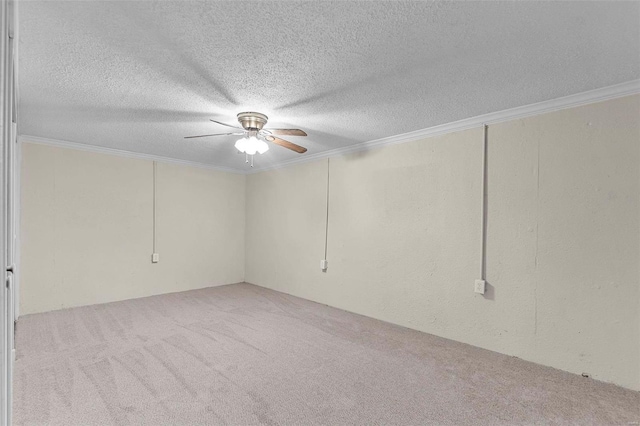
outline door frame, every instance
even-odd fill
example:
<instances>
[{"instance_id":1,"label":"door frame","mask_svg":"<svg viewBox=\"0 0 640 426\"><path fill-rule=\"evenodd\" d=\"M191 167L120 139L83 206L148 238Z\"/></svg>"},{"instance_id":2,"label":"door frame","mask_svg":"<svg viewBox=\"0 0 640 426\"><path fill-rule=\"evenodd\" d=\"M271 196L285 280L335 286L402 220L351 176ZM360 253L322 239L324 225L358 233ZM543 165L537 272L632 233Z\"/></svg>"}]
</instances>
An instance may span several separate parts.
<instances>
[{"instance_id":1,"label":"door frame","mask_svg":"<svg viewBox=\"0 0 640 426\"><path fill-rule=\"evenodd\" d=\"M0 327L2 366L0 373L0 425L10 425L12 420L12 377L15 352L14 348L15 312L15 282L16 262L17 218L19 211L16 205L16 178L19 165L16 161L17 119L17 107L15 74L17 67L16 59L17 41L15 35L17 5L15 0L0 0L0 134L2 155L0 159L0 220L2 224L0 228L0 269L4 274L4 285L0 285Z\"/></svg>"}]
</instances>

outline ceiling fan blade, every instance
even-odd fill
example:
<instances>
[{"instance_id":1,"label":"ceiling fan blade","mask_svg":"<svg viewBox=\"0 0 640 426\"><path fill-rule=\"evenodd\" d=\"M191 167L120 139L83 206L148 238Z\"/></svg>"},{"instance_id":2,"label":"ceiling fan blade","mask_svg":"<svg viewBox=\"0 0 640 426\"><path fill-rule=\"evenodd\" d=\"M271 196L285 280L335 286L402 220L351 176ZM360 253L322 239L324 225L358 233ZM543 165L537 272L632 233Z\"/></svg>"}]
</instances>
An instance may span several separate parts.
<instances>
[{"instance_id":1,"label":"ceiling fan blade","mask_svg":"<svg viewBox=\"0 0 640 426\"><path fill-rule=\"evenodd\" d=\"M268 131L273 135L280 135L299 136L307 136L307 133L302 130L298 129L264 129Z\"/></svg>"},{"instance_id":2,"label":"ceiling fan blade","mask_svg":"<svg viewBox=\"0 0 640 426\"><path fill-rule=\"evenodd\" d=\"M215 136L235 135L242 135L245 133L222 133L218 134L209 134L205 135L189 136L185 137L185 139L192 138L210 137Z\"/></svg>"},{"instance_id":3,"label":"ceiling fan blade","mask_svg":"<svg viewBox=\"0 0 640 426\"><path fill-rule=\"evenodd\" d=\"M305 148L300 146L293 143L277 137L269 135L267 135L266 137L265 135L265 140L269 141L286 148L294 151L301 154L306 152L308 150Z\"/></svg>"},{"instance_id":4,"label":"ceiling fan blade","mask_svg":"<svg viewBox=\"0 0 640 426\"><path fill-rule=\"evenodd\" d=\"M237 126L231 125L224 123L211 119L210 120L210 121L221 125L237 129L244 130L243 128Z\"/></svg>"}]
</instances>

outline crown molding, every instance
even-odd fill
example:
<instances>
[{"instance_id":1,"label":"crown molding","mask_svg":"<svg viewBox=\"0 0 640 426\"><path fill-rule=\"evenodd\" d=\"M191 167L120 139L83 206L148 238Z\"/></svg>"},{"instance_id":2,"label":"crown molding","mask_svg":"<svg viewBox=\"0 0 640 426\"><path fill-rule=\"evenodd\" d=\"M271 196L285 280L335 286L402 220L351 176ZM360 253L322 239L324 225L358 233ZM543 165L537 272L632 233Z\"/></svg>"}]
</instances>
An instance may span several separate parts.
<instances>
[{"instance_id":1,"label":"crown molding","mask_svg":"<svg viewBox=\"0 0 640 426\"><path fill-rule=\"evenodd\" d=\"M628 82L580 93L537 103L469 118L428 128L383 138L334 149L304 156L272 165L245 170L159 156L68 141L25 135L19 136L19 141L68 148L97 153L107 154L207 169L237 174L253 174L314 161L330 157L334 157L385 146L398 144L470 129L478 127L542 114L640 93L640 80L633 80Z\"/></svg>"},{"instance_id":2,"label":"crown molding","mask_svg":"<svg viewBox=\"0 0 640 426\"><path fill-rule=\"evenodd\" d=\"M640 93L640 80L634 80L628 82L554 99L496 112L482 115L406 133L365 142L321 152L263 167L257 167L245 173L252 174L314 161L330 157L340 156L374 148L403 143L479 127L533 116L579 106L632 95Z\"/></svg>"},{"instance_id":3,"label":"crown molding","mask_svg":"<svg viewBox=\"0 0 640 426\"><path fill-rule=\"evenodd\" d=\"M211 165L211 164L190 161L129 151L86 144L42 137L26 135L20 135L18 139L20 143L31 143L66 148L96 153L112 155L150 161L207 169L237 174L247 174L243 171L228 167Z\"/></svg>"}]
</instances>

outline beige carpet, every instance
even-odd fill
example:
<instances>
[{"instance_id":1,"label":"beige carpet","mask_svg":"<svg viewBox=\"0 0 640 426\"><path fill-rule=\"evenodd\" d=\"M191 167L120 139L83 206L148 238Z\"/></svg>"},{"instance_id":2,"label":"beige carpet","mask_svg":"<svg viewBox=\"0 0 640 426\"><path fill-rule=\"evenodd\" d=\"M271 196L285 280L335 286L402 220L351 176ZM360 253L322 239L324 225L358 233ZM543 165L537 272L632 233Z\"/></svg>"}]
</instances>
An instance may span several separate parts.
<instances>
[{"instance_id":1,"label":"beige carpet","mask_svg":"<svg viewBox=\"0 0 640 426\"><path fill-rule=\"evenodd\" d=\"M144 425L275 424L383 425L464 424L571 424L626 425L640 421L640 393L624 389L353 314L247 284L226 286L26 316L20 318L17 336L18 357L15 374L15 424L97 425L118 424Z\"/></svg>"}]
</instances>

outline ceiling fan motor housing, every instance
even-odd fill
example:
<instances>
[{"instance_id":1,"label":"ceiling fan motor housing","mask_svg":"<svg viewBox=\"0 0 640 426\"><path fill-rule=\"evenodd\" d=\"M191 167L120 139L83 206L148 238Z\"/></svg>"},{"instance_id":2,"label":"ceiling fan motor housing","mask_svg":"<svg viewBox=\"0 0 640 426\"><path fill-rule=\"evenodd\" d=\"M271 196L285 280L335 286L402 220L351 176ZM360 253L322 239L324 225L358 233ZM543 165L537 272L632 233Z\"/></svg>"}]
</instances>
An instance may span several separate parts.
<instances>
[{"instance_id":1,"label":"ceiling fan motor housing","mask_svg":"<svg viewBox=\"0 0 640 426\"><path fill-rule=\"evenodd\" d=\"M243 112L236 115L239 122L245 130L261 130L268 121L268 117L262 113L254 112Z\"/></svg>"}]
</instances>

